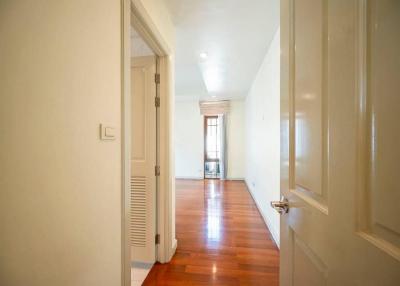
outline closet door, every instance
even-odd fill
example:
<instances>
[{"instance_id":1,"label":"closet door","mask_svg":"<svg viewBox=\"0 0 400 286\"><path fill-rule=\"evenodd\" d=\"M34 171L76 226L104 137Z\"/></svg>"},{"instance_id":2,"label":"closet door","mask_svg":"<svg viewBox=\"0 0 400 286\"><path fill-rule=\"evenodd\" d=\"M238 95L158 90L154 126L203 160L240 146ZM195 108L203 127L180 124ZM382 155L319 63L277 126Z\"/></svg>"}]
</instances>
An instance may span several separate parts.
<instances>
[{"instance_id":1,"label":"closet door","mask_svg":"<svg viewBox=\"0 0 400 286\"><path fill-rule=\"evenodd\" d=\"M132 117L132 127L131 134L132 138L131 163L131 258L133 262L151 263L155 263L156 205L156 179L155 175L156 157L156 109L155 105L156 87L155 81L156 65L156 59L154 56L133 58L131 67Z\"/></svg>"}]
</instances>

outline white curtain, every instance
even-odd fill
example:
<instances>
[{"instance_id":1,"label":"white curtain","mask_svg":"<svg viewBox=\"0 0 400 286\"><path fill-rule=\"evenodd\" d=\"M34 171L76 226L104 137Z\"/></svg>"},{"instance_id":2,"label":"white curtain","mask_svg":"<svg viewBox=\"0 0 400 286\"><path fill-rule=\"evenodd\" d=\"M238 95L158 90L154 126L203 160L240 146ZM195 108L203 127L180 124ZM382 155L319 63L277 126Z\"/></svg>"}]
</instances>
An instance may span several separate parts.
<instances>
[{"instance_id":1,"label":"white curtain","mask_svg":"<svg viewBox=\"0 0 400 286\"><path fill-rule=\"evenodd\" d=\"M219 164L220 170L220 177L221 181L226 179L227 171L227 163L226 165L227 159L226 152L227 148L226 147L227 143L226 136L226 115L222 114L223 115L218 115L218 121L220 140L220 166Z\"/></svg>"}]
</instances>

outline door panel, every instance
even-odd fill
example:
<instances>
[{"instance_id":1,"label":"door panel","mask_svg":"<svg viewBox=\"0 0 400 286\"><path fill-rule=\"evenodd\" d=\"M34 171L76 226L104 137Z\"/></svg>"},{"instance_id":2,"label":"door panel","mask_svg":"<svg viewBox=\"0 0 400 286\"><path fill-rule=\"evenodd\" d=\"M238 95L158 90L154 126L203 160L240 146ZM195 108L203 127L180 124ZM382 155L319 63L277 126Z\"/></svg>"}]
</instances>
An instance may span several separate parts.
<instances>
[{"instance_id":1,"label":"door panel","mask_svg":"<svg viewBox=\"0 0 400 286\"><path fill-rule=\"evenodd\" d=\"M324 49L325 45L324 28L326 19L324 11L324 1L318 0L302 0L296 4L293 0L293 12L292 17L293 33L294 63L295 70L294 85L294 93L295 125L295 140L294 144L295 152L295 179L296 187L311 193L306 194L322 196L322 184L323 130L323 97L325 96L324 83Z\"/></svg>"},{"instance_id":2,"label":"door panel","mask_svg":"<svg viewBox=\"0 0 400 286\"><path fill-rule=\"evenodd\" d=\"M326 279L327 273L327 269L325 265L318 257L301 239L294 237L293 244L294 244L293 251L293 262L294 266L293 273L293 281L295 286L299 285L300 286L304 285L313 286L323 286L327 283ZM308 275L304 275L304 273L308 273Z\"/></svg>"},{"instance_id":3,"label":"door panel","mask_svg":"<svg viewBox=\"0 0 400 286\"><path fill-rule=\"evenodd\" d=\"M367 197L369 192L371 197L369 205L364 206L364 217L369 217L366 227L366 231L387 243L391 244L399 250L400 244L400 188L397 180L398 170L400 138L399 127L394 123L399 121L400 107L399 93L400 87L399 77L400 73L400 62L398 54L400 50L400 40L398 27L400 27L400 1L370 1L367 10L367 36L368 47L366 51L367 59L366 63L367 83L367 105L366 109L367 119L366 125L368 140L368 144L364 154L364 160L369 163L363 195Z\"/></svg>"},{"instance_id":4,"label":"door panel","mask_svg":"<svg viewBox=\"0 0 400 286\"><path fill-rule=\"evenodd\" d=\"M368 285L397 285L400 280L400 188L396 183L400 153L400 139L398 123L400 118L400 58L399 54L400 46L400 0L358 0L340 1L318 0L281 0L281 192L289 201L289 212L281 217L281 285Z\"/></svg>"},{"instance_id":5,"label":"door panel","mask_svg":"<svg viewBox=\"0 0 400 286\"><path fill-rule=\"evenodd\" d=\"M327 241L324 235L328 230L327 178L326 173L328 168L327 137L328 132L327 127L326 61L326 50L327 2L319 0L282 1L281 46L282 54L281 67L281 191L284 196L289 199L291 208L288 214L281 217L281 285L327 285L327 264L328 258Z\"/></svg>"},{"instance_id":6,"label":"door panel","mask_svg":"<svg viewBox=\"0 0 400 286\"><path fill-rule=\"evenodd\" d=\"M132 136L131 165L131 258L133 262L151 263L155 263L155 243L156 225L155 220L156 192L156 180L155 176L156 156L156 108L154 102L156 94L156 88L154 77L156 70L156 60L154 56L148 57L138 57L132 59L131 73L132 111L132 128L131 132Z\"/></svg>"},{"instance_id":7,"label":"door panel","mask_svg":"<svg viewBox=\"0 0 400 286\"><path fill-rule=\"evenodd\" d=\"M146 151L145 153L146 145L145 127L146 117L146 101L147 99L145 95L146 89L146 69L140 66L138 67L133 67L131 72L133 83L132 90L133 94L131 104L132 102L132 108L135 113L133 115L135 120L132 121L132 128L131 132L132 136L136 140L136 144L132 144L132 154L133 160L138 161L145 161L146 157Z\"/></svg>"}]
</instances>

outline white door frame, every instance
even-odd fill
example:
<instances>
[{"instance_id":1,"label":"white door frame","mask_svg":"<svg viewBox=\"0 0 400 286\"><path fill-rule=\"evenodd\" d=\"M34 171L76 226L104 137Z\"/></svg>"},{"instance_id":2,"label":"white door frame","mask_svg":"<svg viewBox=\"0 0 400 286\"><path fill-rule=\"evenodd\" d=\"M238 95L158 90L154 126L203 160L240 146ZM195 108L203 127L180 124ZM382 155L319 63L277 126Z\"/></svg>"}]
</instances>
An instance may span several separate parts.
<instances>
[{"instance_id":1,"label":"white door frame","mask_svg":"<svg viewBox=\"0 0 400 286\"><path fill-rule=\"evenodd\" d=\"M126 286L131 285L131 267L129 235L130 207L130 149L130 120L131 116L130 103L130 67L131 63L130 54L130 28L132 24L142 37L159 58L158 67L161 79L159 87L159 95L161 103L159 111L159 151L160 175L158 179L157 202L158 207L157 216L157 232L160 236L160 241L156 253L158 262L165 263L171 259L176 249L177 243L175 238L174 211L174 179L172 130L174 101L173 96L173 52L139 0L121 0L121 13L122 17L121 26L121 52L122 104L121 108L122 114L121 120L122 168L122 240L121 244L122 256L122 285Z\"/></svg>"}]
</instances>

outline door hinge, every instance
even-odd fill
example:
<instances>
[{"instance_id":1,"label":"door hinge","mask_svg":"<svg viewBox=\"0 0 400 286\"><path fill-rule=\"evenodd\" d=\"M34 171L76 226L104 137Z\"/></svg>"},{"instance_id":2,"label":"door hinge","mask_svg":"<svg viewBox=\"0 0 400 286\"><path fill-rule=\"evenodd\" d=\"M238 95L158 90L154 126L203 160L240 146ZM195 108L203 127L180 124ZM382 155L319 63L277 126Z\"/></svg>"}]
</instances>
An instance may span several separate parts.
<instances>
[{"instance_id":1,"label":"door hinge","mask_svg":"<svg viewBox=\"0 0 400 286\"><path fill-rule=\"evenodd\" d=\"M160 74L156 73L155 76L155 82L156 84L160 84Z\"/></svg>"},{"instance_id":2,"label":"door hinge","mask_svg":"<svg viewBox=\"0 0 400 286\"><path fill-rule=\"evenodd\" d=\"M155 107L160 107L160 98L159 97L155 97Z\"/></svg>"},{"instance_id":3,"label":"door hinge","mask_svg":"<svg viewBox=\"0 0 400 286\"><path fill-rule=\"evenodd\" d=\"M160 166L155 166L155 176L160 176Z\"/></svg>"},{"instance_id":4,"label":"door hinge","mask_svg":"<svg viewBox=\"0 0 400 286\"><path fill-rule=\"evenodd\" d=\"M160 244L160 234L156 234L155 239L155 244Z\"/></svg>"}]
</instances>

